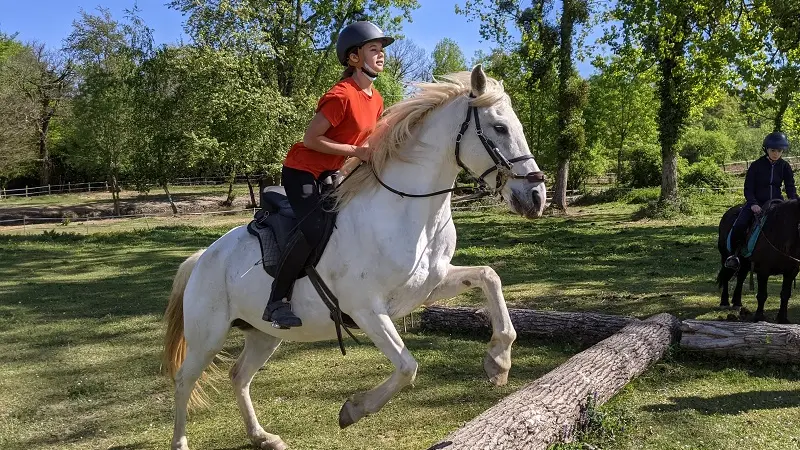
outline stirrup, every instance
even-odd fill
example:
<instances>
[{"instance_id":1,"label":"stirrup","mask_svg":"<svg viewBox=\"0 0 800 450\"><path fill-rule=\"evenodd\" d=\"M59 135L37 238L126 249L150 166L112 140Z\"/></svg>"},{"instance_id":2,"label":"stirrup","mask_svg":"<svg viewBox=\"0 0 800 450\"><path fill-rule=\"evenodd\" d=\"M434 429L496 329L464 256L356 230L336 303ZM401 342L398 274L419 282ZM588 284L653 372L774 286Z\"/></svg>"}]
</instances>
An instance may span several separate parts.
<instances>
[{"instance_id":1,"label":"stirrup","mask_svg":"<svg viewBox=\"0 0 800 450\"><path fill-rule=\"evenodd\" d=\"M729 268L727 269L738 270L739 269L741 264L738 256L734 254L730 256L726 259L724 263L724 267Z\"/></svg>"}]
</instances>

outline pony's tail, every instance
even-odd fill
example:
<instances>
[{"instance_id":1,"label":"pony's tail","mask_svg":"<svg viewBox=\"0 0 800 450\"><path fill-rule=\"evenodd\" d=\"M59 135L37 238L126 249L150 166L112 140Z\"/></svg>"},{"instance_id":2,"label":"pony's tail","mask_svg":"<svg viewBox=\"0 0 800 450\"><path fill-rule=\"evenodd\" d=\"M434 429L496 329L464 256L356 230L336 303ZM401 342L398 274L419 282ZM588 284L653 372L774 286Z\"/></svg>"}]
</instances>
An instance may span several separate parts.
<instances>
[{"instance_id":1,"label":"pony's tail","mask_svg":"<svg viewBox=\"0 0 800 450\"><path fill-rule=\"evenodd\" d=\"M184 307L183 302L185 289L192 271L196 264L199 257L206 250L202 249L188 257L179 267L175 277L164 318L166 329L164 341L164 351L162 361L162 367L169 378L174 381L177 373L186 357L187 346L184 334L184 322L183 317ZM190 396L189 407L204 407L207 403L199 386L195 385ZM204 373L201 379L206 379L206 374Z\"/></svg>"},{"instance_id":2,"label":"pony's tail","mask_svg":"<svg viewBox=\"0 0 800 450\"><path fill-rule=\"evenodd\" d=\"M725 281L723 277L723 273L725 269L723 265L718 272L716 279L716 283L718 288L722 289L727 281Z\"/></svg>"}]
</instances>

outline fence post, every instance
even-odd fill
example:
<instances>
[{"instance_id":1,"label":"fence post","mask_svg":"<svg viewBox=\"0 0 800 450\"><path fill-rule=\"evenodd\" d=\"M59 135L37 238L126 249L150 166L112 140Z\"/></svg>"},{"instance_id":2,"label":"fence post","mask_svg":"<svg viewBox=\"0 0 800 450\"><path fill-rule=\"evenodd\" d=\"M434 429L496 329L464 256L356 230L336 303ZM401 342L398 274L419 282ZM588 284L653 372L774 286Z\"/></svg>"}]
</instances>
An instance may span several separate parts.
<instances>
[{"instance_id":1,"label":"fence post","mask_svg":"<svg viewBox=\"0 0 800 450\"><path fill-rule=\"evenodd\" d=\"M68 193L71 192L71 188L70 184L72 183L68 182Z\"/></svg>"},{"instance_id":2,"label":"fence post","mask_svg":"<svg viewBox=\"0 0 800 450\"><path fill-rule=\"evenodd\" d=\"M28 195L28 187L26 184L25 189L25 196L27 199Z\"/></svg>"},{"instance_id":3,"label":"fence post","mask_svg":"<svg viewBox=\"0 0 800 450\"><path fill-rule=\"evenodd\" d=\"M88 192L91 192L91 182L87 183L88 185Z\"/></svg>"},{"instance_id":4,"label":"fence post","mask_svg":"<svg viewBox=\"0 0 800 450\"><path fill-rule=\"evenodd\" d=\"M107 180L105 183L105 190L108 191L109 191L108 184Z\"/></svg>"},{"instance_id":5,"label":"fence post","mask_svg":"<svg viewBox=\"0 0 800 450\"><path fill-rule=\"evenodd\" d=\"M52 185L48 184L48 195L51 195L52 194L51 190L51 186Z\"/></svg>"}]
</instances>

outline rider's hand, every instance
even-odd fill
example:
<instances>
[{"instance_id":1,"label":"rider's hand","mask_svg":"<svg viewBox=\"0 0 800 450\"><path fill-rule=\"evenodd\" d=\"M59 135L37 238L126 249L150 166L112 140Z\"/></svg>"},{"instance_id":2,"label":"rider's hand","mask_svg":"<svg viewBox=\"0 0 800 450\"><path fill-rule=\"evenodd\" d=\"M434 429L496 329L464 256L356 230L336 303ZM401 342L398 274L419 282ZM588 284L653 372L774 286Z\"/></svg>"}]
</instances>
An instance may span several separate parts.
<instances>
[{"instance_id":1,"label":"rider's hand","mask_svg":"<svg viewBox=\"0 0 800 450\"><path fill-rule=\"evenodd\" d=\"M354 150L355 156L362 161L368 161L371 157L371 156L373 149L369 147L355 147Z\"/></svg>"},{"instance_id":2,"label":"rider's hand","mask_svg":"<svg viewBox=\"0 0 800 450\"><path fill-rule=\"evenodd\" d=\"M756 204L754 205L752 205L751 208L752 212L757 215L760 214L761 214L762 210L760 206Z\"/></svg>"}]
</instances>

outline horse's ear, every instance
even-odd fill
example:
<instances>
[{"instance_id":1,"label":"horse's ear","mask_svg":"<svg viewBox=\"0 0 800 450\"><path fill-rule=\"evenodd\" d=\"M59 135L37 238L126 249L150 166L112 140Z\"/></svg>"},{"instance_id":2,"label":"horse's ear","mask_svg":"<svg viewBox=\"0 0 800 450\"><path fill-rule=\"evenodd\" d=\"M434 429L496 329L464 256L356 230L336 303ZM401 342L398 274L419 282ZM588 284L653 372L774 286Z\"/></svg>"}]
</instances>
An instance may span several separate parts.
<instances>
[{"instance_id":1,"label":"horse's ear","mask_svg":"<svg viewBox=\"0 0 800 450\"><path fill-rule=\"evenodd\" d=\"M480 96L485 92L487 83L487 77L480 63L473 68L471 75L471 88L472 94L476 97Z\"/></svg>"}]
</instances>

